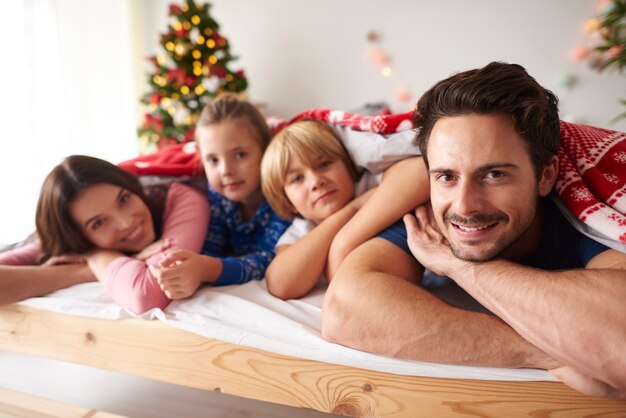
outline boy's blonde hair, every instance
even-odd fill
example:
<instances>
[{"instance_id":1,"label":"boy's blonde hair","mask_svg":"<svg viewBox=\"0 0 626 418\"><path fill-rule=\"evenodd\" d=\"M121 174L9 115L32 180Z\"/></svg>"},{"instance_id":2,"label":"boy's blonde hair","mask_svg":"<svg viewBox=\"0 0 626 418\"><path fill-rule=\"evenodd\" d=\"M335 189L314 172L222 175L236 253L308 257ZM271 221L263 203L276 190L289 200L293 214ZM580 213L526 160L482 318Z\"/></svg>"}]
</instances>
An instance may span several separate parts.
<instances>
[{"instance_id":1,"label":"boy's blonde hair","mask_svg":"<svg viewBox=\"0 0 626 418\"><path fill-rule=\"evenodd\" d=\"M227 121L242 119L247 121L262 150L265 150L271 139L271 133L263 115L260 112L253 104L245 100L241 99L236 95L232 93L224 93L219 96L207 104L202 110L198 119L196 129Z\"/></svg>"},{"instance_id":2,"label":"boy's blonde hair","mask_svg":"<svg viewBox=\"0 0 626 418\"><path fill-rule=\"evenodd\" d=\"M272 139L265 152L261 164L261 184L263 194L276 214L285 219L290 220L294 219L293 207L285 192L287 170L291 158L298 159L305 167L314 167L319 156L341 161L347 168L354 182L358 176L356 167L343 144L333 129L324 123L313 120L302 120L294 123L284 128Z\"/></svg>"}]
</instances>

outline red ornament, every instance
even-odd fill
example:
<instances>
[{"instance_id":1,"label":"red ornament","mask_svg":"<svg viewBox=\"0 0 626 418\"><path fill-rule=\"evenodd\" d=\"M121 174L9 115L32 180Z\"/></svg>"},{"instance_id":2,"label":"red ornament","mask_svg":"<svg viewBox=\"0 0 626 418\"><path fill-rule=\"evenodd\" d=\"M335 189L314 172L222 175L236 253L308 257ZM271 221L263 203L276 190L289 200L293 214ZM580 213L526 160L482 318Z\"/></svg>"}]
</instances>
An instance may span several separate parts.
<instances>
[{"instance_id":1,"label":"red ornament","mask_svg":"<svg viewBox=\"0 0 626 418\"><path fill-rule=\"evenodd\" d=\"M219 65L210 65L210 73L220 78L223 78L226 74L226 72L223 66Z\"/></svg>"},{"instance_id":2,"label":"red ornament","mask_svg":"<svg viewBox=\"0 0 626 418\"><path fill-rule=\"evenodd\" d=\"M235 72L235 73L238 77L245 78L245 75L244 70L239 70Z\"/></svg>"},{"instance_id":3,"label":"red ornament","mask_svg":"<svg viewBox=\"0 0 626 418\"><path fill-rule=\"evenodd\" d=\"M183 14L183 11L181 7L175 4L170 4L169 7L169 14L170 16L174 15L177 16Z\"/></svg>"},{"instance_id":4,"label":"red ornament","mask_svg":"<svg viewBox=\"0 0 626 418\"><path fill-rule=\"evenodd\" d=\"M154 104L159 104L161 101L161 96L157 93L152 93L150 97L150 102Z\"/></svg>"},{"instance_id":5,"label":"red ornament","mask_svg":"<svg viewBox=\"0 0 626 418\"><path fill-rule=\"evenodd\" d=\"M158 133L160 133L163 129L164 124L163 121L159 118L152 115L148 113L147 112L144 116L145 120L142 129L152 129Z\"/></svg>"},{"instance_id":6,"label":"red ornament","mask_svg":"<svg viewBox=\"0 0 626 418\"><path fill-rule=\"evenodd\" d=\"M173 69L167 72L167 80L169 84L173 81L174 81L179 85L183 85L185 82L186 77L186 73L185 69L182 68L178 69Z\"/></svg>"}]
</instances>

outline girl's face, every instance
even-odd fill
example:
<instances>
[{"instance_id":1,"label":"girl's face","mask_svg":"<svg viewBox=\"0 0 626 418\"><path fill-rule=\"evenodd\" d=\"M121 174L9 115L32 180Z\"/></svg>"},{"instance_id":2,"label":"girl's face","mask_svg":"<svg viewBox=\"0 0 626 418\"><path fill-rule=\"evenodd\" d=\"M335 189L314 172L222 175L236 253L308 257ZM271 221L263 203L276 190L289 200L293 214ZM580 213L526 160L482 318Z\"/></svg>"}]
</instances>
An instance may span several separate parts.
<instances>
[{"instance_id":1,"label":"girl's face","mask_svg":"<svg viewBox=\"0 0 626 418\"><path fill-rule=\"evenodd\" d=\"M259 143L245 119L237 119L204 126L198 129L197 140L205 172L210 186L216 191L230 200L238 202L245 206L258 208L263 199L260 187L260 164L263 152Z\"/></svg>"},{"instance_id":2,"label":"girl's face","mask_svg":"<svg viewBox=\"0 0 626 418\"><path fill-rule=\"evenodd\" d=\"M72 220L78 227L87 239L98 248L130 253L138 252L154 241L155 237L152 215L148 207L140 197L121 187L110 184L97 184L88 187L75 199L70 203L69 210Z\"/></svg>"},{"instance_id":3,"label":"girl's face","mask_svg":"<svg viewBox=\"0 0 626 418\"><path fill-rule=\"evenodd\" d=\"M312 167L305 166L298 158L291 158L288 166L284 190L293 207L293 211L306 219L318 224L350 202L354 193L354 185L349 170L341 160L333 160L327 157L317 156Z\"/></svg>"}]
</instances>

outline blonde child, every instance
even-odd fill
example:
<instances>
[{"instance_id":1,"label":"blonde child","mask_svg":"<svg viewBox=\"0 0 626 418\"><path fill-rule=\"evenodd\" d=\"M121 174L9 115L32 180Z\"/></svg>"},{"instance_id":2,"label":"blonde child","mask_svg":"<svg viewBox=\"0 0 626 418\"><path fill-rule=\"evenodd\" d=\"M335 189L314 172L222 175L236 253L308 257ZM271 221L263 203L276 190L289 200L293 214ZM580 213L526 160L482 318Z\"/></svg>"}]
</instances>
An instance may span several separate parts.
<instances>
[{"instance_id":1,"label":"blonde child","mask_svg":"<svg viewBox=\"0 0 626 418\"><path fill-rule=\"evenodd\" d=\"M284 128L271 142L263 158L261 167L263 192L275 212L285 219L293 219L293 223L277 243L276 256L266 273L267 287L270 293L283 299L299 298L305 295L313 288L324 273L330 279L344 257L353 249L399 219L406 213L427 200L429 191L427 173L421 157L408 158L394 164L378 176L366 171L359 176L354 163L336 132L326 124L316 121L301 121ZM404 143L412 142L413 132L402 133ZM383 156L374 152L381 159L392 158L399 159L398 155ZM404 152L416 153L405 147Z\"/></svg>"},{"instance_id":2,"label":"blonde child","mask_svg":"<svg viewBox=\"0 0 626 418\"><path fill-rule=\"evenodd\" d=\"M196 141L209 185L208 199L210 204L211 218L205 243L201 255L186 251L176 251L164 259L155 273L164 291L174 300L191 296L204 282L214 285L239 284L263 278L266 269L273 257L275 244L289 224L274 213L265 200L260 187L260 161L271 137L270 131L261 113L251 104L230 94L224 95L205 106L200 115L196 129Z\"/></svg>"}]
</instances>

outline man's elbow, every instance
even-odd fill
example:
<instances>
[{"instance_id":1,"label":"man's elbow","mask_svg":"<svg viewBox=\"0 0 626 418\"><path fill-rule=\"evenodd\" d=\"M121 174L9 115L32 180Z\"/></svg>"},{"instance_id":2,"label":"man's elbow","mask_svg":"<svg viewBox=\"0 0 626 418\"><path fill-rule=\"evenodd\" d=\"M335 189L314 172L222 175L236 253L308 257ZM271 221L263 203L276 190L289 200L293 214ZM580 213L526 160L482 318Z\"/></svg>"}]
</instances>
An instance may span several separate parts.
<instances>
[{"instance_id":1,"label":"man's elbow","mask_svg":"<svg viewBox=\"0 0 626 418\"><path fill-rule=\"evenodd\" d=\"M331 284L325 295L322 311L321 326L321 333L323 338L330 342L344 345L351 346L349 333L345 331L355 325L350 323L352 316L352 308L350 305L350 298L341 297Z\"/></svg>"}]
</instances>

